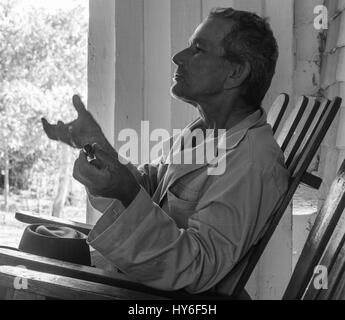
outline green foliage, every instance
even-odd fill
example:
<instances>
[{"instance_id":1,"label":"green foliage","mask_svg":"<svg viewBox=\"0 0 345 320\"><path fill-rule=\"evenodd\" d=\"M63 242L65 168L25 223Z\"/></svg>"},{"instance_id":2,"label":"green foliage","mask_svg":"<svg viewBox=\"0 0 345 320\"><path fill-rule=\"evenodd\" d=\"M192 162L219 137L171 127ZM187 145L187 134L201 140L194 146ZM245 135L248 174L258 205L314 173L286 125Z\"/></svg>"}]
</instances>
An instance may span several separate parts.
<instances>
[{"instance_id":1,"label":"green foliage","mask_svg":"<svg viewBox=\"0 0 345 320\"><path fill-rule=\"evenodd\" d=\"M47 117L50 121L65 120L70 121L75 115L71 102L72 94L79 93L86 100L87 29L88 25L86 12L87 8L79 5L67 11L61 10L52 12L41 8L30 7L23 11L20 0L0 0L0 133L0 169L4 170L4 152L6 147L9 151L11 178L11 185L18 187L27 187L30 181L35 174L45 175L47 179L52 179L57 172L59 158L57 154L57 145L45 136L40 121L41 116Z\"/></svg>"}]
</instances>

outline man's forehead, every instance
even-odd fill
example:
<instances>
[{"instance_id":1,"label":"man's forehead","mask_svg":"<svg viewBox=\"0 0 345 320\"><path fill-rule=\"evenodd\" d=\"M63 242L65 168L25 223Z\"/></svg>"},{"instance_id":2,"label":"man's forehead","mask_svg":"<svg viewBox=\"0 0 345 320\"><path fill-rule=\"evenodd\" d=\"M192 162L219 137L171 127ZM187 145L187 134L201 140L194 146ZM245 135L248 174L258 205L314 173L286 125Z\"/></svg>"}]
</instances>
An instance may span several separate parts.
<instances>
[{"instance_id":1,"label":"man's forehead","mask_svg":"<svg viewBox=\"0 0 345 320\"><path fill-rule=\"evenodd\" d=\"M198 26L189 40L191 42L198 42L205 45L220 45L225 36L230 32L233 23L224 19L216 18L210 18L205 20Z\"/></svg>"}]
</instances>

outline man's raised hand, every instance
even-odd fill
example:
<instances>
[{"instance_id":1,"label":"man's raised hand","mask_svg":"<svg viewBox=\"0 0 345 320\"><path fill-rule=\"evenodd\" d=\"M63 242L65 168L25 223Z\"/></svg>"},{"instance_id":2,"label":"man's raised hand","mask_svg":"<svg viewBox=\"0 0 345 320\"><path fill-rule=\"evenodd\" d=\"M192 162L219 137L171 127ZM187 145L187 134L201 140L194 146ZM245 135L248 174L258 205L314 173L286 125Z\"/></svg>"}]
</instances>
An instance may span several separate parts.
<instances>
[{"instance_id":1,"label":"man's raised hand","mask_svg":"<svg viewBox=\"0 0 345 320\"><path fill-rule=\"evenodd\" d=\"M96 144L93 145L95 160L89 162L85 153L81 150L79 157L75 162L73 172L73 177L85 186L92 195L116 199L120 200L126 208L132 202L140 190L140 187L134 176L126 166L120 163L117 152L115 150L110 153L102 149ZM97 160L97 165L92 164Z\"/></svg>"},{"instance_id":2,"label":"man's raised hand","mask_svg":"<svg viewBox=\"0 0 345 320\"><path fill-rule=\"evenodd\" d=\"M83 103L78 95L73 95L73 104L78 114L77 119L66 124L62 121L58 121L57 124L51 124L44 118L42 118L42 123L44 131L50 139L63 142L75 148L82 148L86 144L98 143L103 148L107 150L112 149L110 144L105 137L101 128L93 117L90 112L87 111Z\"/></svg>"}]
</instances>

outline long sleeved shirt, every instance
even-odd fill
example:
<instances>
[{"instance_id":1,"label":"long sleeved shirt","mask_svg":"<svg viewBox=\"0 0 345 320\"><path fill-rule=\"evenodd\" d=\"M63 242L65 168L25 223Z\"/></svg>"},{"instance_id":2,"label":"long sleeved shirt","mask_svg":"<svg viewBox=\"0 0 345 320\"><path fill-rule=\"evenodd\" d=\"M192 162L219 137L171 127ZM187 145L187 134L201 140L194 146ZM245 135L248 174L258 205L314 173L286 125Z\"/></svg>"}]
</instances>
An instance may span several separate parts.
<instances>
[{"instance_id":1,"label":"long sleeved shirt","mask_svg":"<svg viewBox=\"0 0 345 320\"><path fill-rule=\"evenodd\" d=\"M88 243L130 278L145 285L164 290L176 290L183 289L191 293L200 293L208 290L231 295L243 268L233 268L262 236L275 205L281 200L288 187L288 172L284 164L284 157L272 134L271 127L267 124L265 111L260 109L226 132L223 156L217 158L218 168L222 167L226 170L220 174L210 174L212 159L206 163L178 164L170 160L177 156L181 149L174 147L155 164L147 164L138 168L130 167L141 186L141 190L131 204L125 209L118 200L90 197L91 204L103 213L88 237ZM193 146L186 142L184 148L190 148L196 154L201 145ZM196 121L186 128L192 131L200 122Z\"/></svg>"}]
</instances>

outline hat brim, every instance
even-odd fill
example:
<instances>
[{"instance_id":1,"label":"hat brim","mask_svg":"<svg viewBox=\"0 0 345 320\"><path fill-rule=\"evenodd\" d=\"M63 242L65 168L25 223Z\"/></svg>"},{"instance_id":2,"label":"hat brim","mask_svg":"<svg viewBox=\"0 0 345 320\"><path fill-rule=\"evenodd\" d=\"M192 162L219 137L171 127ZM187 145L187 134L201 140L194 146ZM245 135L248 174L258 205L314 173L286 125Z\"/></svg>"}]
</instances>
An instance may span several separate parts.
<instances>
[{"instance_id":1,"label":"hat brim","mask_svg":"<svg viewBox=\"0 0 345 320\"><path fill-rule=\"evenodd\" d=\"M86 241L87 236L80 238L68 238L56 237L49 235L40 234L35 230L43 224L36 224L27 226L23 233L18 249L23 252L29 253L60 260L83 265L91 266L90 248ZM59 226L51 225L43 225L46 226L54 226L54 228L59 228Z\"/></svg>"}]
</instances>

